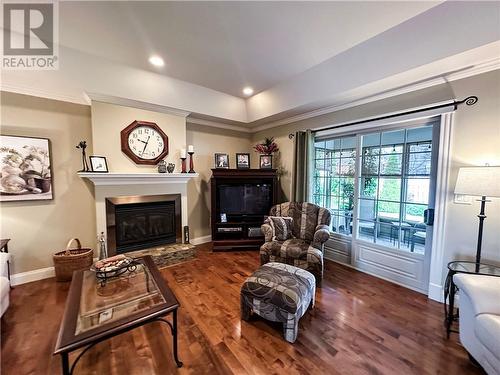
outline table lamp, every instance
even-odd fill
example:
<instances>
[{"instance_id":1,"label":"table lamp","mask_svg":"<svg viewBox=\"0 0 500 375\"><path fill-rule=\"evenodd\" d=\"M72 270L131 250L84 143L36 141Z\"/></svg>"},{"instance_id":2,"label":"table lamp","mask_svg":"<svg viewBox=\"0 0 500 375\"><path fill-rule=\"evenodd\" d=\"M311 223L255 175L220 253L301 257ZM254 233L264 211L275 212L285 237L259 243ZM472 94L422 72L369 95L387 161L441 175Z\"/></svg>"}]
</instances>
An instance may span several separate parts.
<instances>
[{"instance_id":1,"label":"table lamp","mask_svg":"<svg viewBox=\"0 0 500 375\"><path fill-rule=\"evenodd\" d=\"M454 193L456 194L472 196L480 196L481 208L478 216L479 220L479 226L476 259L476 270L478 270L481 257L481 252L483 229L484 221L486 217L485 212L485 206L488 201L487 198L496 197L500 197L500 166L478 166L474 167L460 167Z\"/></svg>"}]
</instances>

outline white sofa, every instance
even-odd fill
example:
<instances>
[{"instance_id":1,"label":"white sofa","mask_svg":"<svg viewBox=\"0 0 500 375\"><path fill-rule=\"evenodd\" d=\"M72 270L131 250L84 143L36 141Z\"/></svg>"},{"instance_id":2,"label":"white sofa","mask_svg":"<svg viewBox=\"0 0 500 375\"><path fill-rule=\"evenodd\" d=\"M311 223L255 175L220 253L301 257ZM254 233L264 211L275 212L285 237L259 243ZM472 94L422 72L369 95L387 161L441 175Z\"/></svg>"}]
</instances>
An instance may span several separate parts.
<instances>
[{"instance_id":1,"label":"white sofa","mask_svg":"<svg viewBox=\"0 0 500 375\"><path fill-rule=\"evenodd\" d=\"M10 282L8 276L8 262L10 262L11 256L9 253L0 252L0 316L3 316L9 305Z\"/></svg>"},{"instance_id":2,"label":"white sofa","mask_svg":"<svg viewBox=\"0 0 500 375\"><path fill-rule=\"evenodd\" d=\"M500 375L500 277L468 274L456 274L454 277L454 282L460 290L459 297L459 306L460 340L462 344L468 352L483 368L490 375Z\"/></svg>"}]
</instances>

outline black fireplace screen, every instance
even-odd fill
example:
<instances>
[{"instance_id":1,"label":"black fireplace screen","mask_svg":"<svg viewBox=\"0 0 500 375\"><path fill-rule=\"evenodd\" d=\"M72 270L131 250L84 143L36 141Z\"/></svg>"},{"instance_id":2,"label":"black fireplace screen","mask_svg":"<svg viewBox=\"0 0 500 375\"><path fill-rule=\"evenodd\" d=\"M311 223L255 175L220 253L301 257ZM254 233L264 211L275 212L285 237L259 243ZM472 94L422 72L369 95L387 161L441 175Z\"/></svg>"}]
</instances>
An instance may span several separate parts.
<instances>
[{"instance_id":1,"label":"black fireplace screen","mask_svg":"<svg viewBox=\"0 0 500 375\"><path fill-rule=\"evenodd\" d=\"M176 225L175 202L171 201L165 202L158 202L131 204L117 205L115 212L116 234L116 253L121 253L176 242Z\"/></svg>"}]
</instances>

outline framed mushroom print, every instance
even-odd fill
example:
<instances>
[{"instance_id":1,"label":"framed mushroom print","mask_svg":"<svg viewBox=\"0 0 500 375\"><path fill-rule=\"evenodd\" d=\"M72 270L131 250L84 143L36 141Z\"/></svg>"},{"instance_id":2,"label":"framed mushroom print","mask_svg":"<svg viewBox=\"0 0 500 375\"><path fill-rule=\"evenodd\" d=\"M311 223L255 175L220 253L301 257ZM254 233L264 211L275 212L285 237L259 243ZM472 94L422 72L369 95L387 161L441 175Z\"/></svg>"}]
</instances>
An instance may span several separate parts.
<instances>
[{"instance_id":1,"label":"framed mushroom print","mask_svg":"<svg viewBox=\"0 0 500 375\"><path fill-rule=\"evenodd\" d=\"M50 143L49 139L43 138L4 135L0 135L0 169L1 173L0 184L0 201L53 200L53 186L51 166Z\"/></svg>"}]
</instances>

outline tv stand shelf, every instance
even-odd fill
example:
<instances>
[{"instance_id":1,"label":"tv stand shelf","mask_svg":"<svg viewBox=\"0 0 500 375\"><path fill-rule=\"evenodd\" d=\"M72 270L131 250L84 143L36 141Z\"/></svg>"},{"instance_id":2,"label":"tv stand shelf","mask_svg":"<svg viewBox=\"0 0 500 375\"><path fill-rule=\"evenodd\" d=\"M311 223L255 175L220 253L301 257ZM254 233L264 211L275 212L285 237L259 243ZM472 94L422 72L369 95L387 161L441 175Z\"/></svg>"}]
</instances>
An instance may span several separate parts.
<instances>
[{"instance_id":1,"label":"tv stand shelf","mask_svg":"<svg viewBox=\"0 0 500 375\"><path fill-rule=\"evenodd\" d=\"M257 249L264 243L264 237L260 232L260 228L272 205L276 204L278 184L276 170L246 169L212 169L211 188L211 220L213 247L214 251ZM221 222L221 214L226 214L227 222Z\"/></svg>"}]
</instances>

